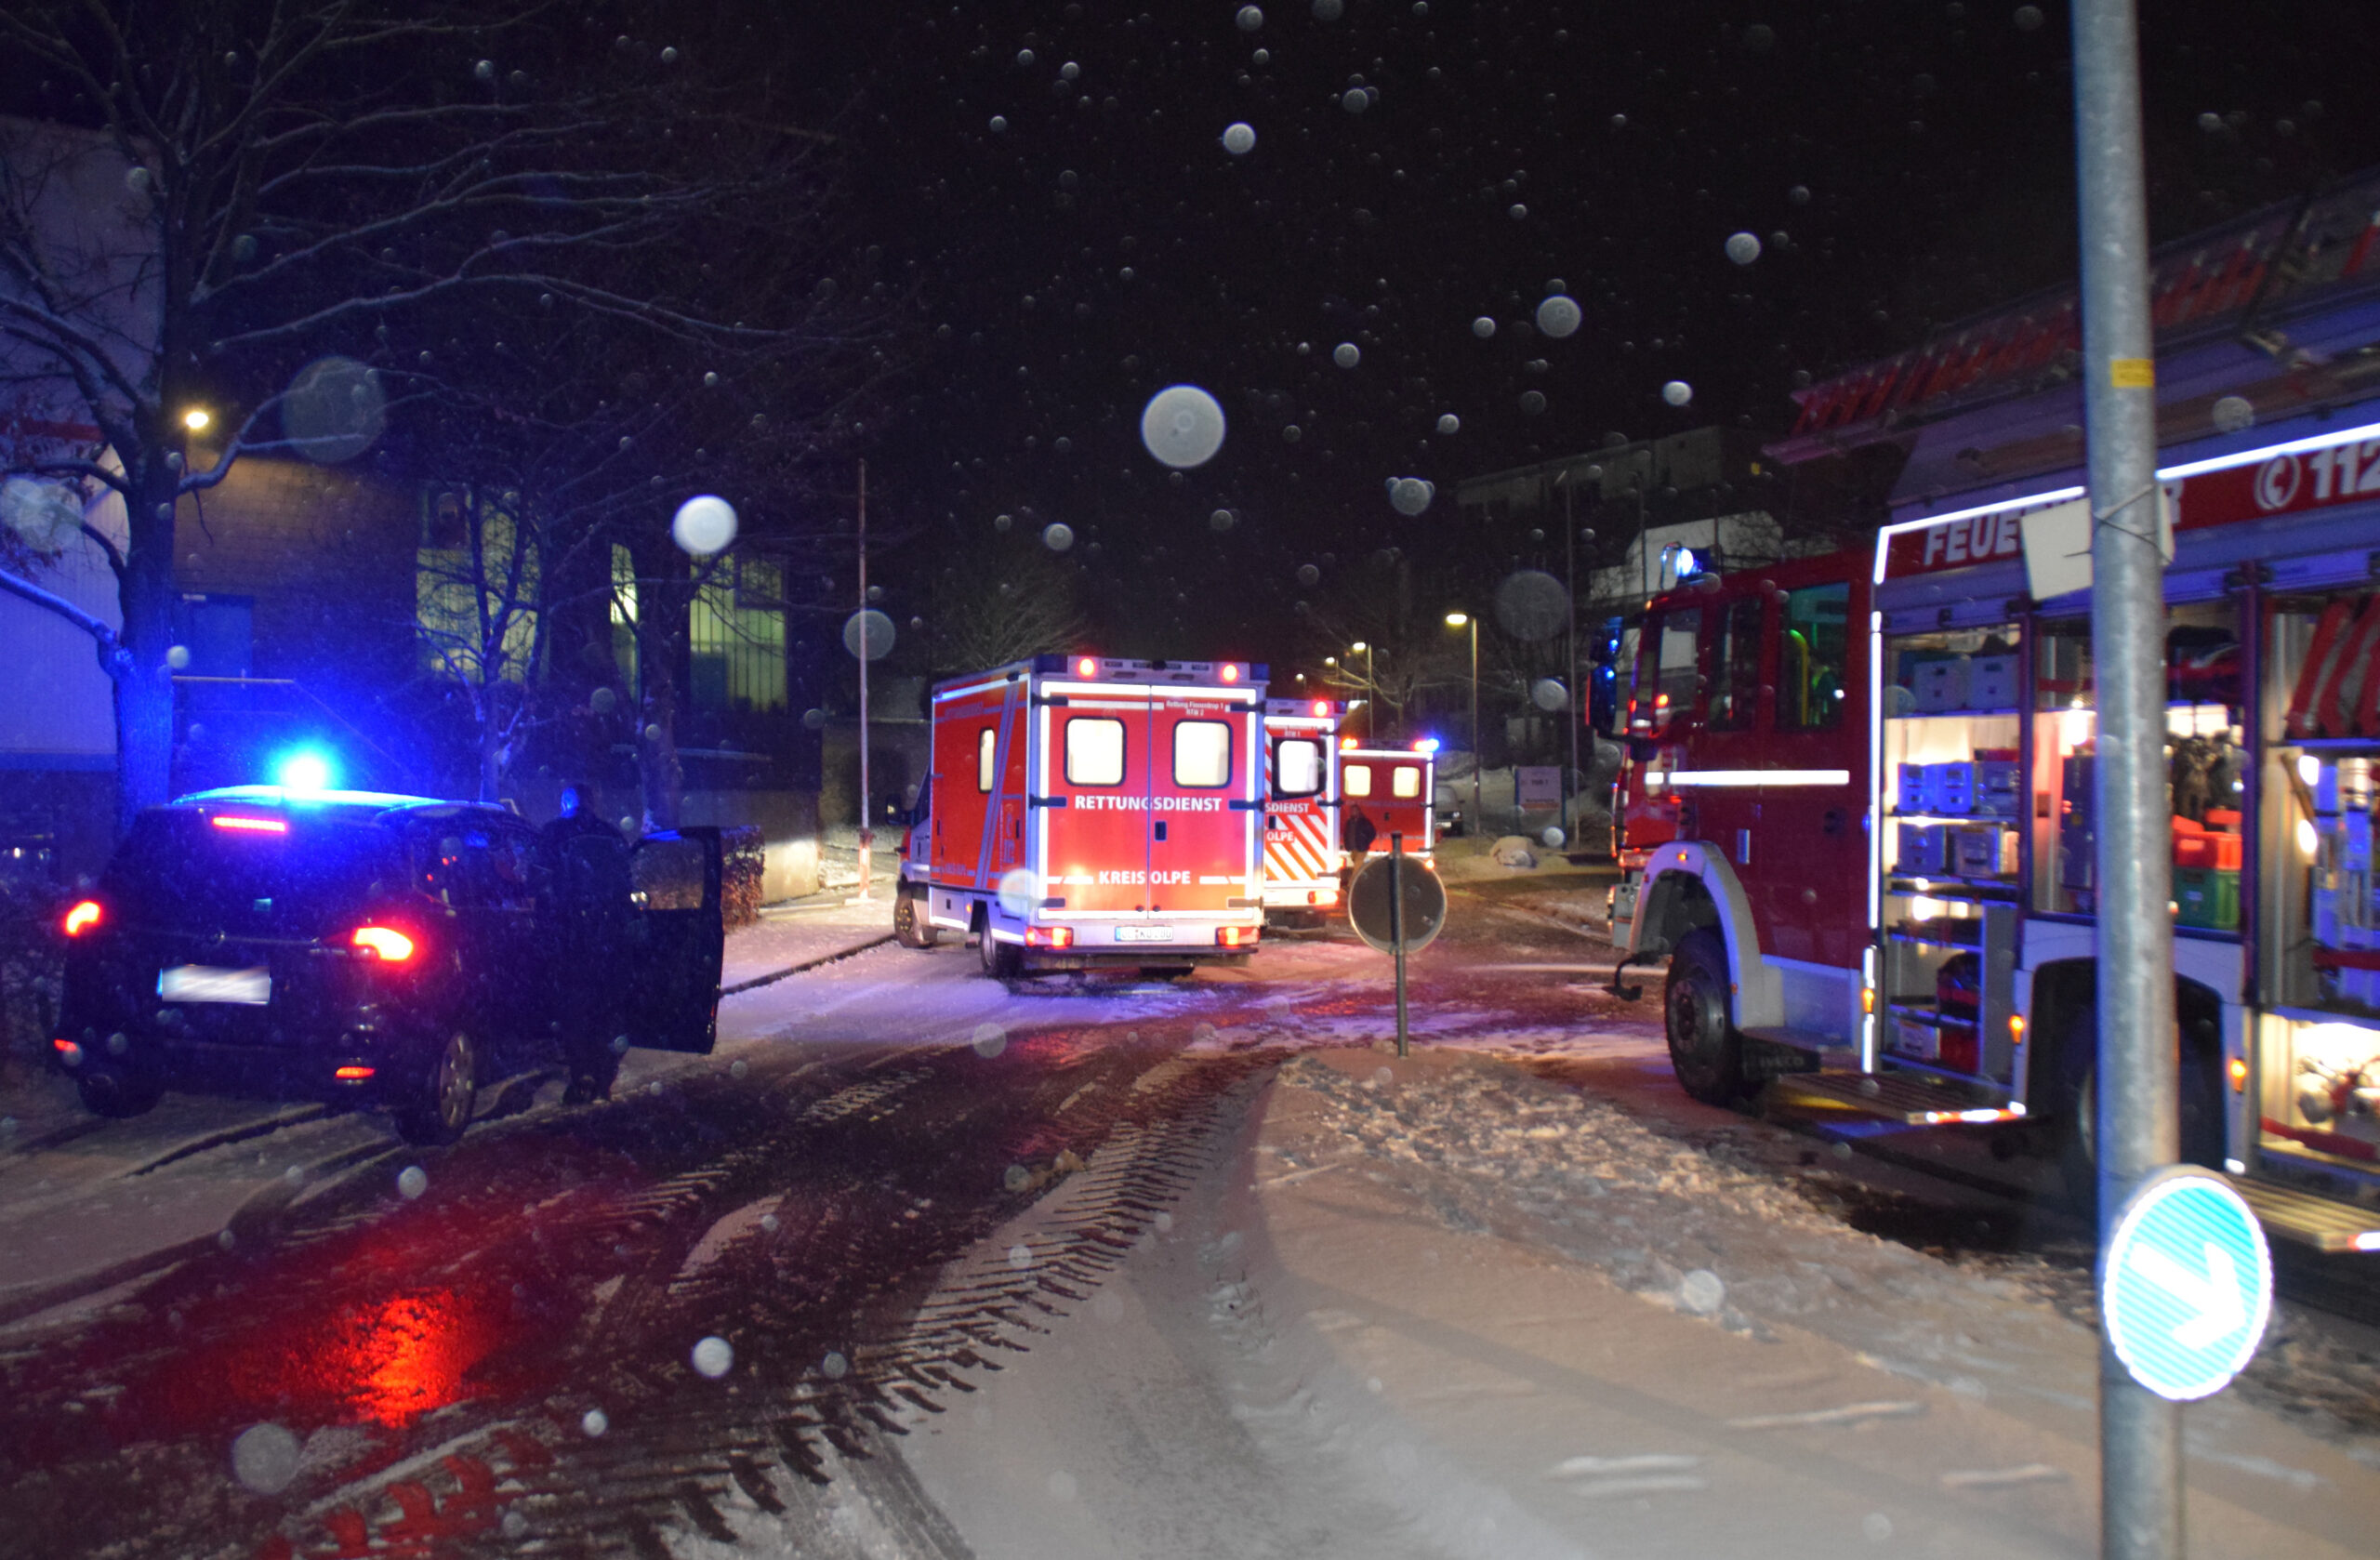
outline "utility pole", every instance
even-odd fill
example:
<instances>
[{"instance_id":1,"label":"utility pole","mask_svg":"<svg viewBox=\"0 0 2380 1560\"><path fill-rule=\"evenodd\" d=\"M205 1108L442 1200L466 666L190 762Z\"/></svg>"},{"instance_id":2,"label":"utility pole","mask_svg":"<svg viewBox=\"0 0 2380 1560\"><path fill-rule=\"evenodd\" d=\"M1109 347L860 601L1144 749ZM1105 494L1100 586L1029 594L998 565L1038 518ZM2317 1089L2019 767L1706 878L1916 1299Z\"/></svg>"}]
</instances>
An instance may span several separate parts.
<instances>
[{"instance_id":1,"label":"utility pole","mask_svg":"<svg viewBox=\"0 0 2380 1560\"><path fill-rule=\"evenodd\" d=\"M1565 717L1568 729L1569 761L1564 774L1562 825L1566 850L1576 847L1567 831L1576 819L1573 810L1574 787L1580 781L1580 730L1583 716L1583 705L1578 694L1576 550L1578 537L1572 496L1574 491L1566 482L1564 486L1567 560L1566 588L1567 602L1565 685L1567 699Z\"/></svg>"},{"instance_id":2,"label":"utility pole","mask_svg":"<svg viewBox=\"0 0 2380 1560\"><path fill-rule=\"evenodd\" d=\"M868 606L866 491L866 468L864 458L858 462L857 512L857 568L860 636L858 661L859 792L858 800L858 899L871 898L872 847L874 833L870 785L869 739L869 639L866 615Z\"/></svg>"},{"instance_id":3,"label":"utility pole","mask_svg":"<svg viewBox=\"0 0 2380 1560\"><path fill-rule=\"evenodd\" d=\"M2178 1144L2169 822L2164 789L2163 559L2156 465L2154 368L2135 0L2075 0L2072 23L2089 498L2093 521L2092 643L2099 704L2095 776L2098 900L2097 1190L2102 1249L2127 1196L2152 1171L2176 1160ZM2103 1556L2108 1560L2178 1560L2183 1552L2180 1409L2134 1381L2102 1331L2100 1376Z\"/></svg>"}]
</instances>

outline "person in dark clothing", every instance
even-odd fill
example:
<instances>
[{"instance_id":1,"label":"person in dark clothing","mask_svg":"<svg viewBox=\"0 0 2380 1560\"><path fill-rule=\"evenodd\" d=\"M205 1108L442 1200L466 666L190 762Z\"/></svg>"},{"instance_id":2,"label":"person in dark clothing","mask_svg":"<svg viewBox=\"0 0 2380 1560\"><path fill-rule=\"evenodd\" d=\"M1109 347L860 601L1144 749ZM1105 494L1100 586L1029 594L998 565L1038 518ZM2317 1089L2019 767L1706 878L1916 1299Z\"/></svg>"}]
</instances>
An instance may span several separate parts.
<instances>
[{"instance_id":1,"label":"person in dark clothing","mask_svg":"<svg viewBox=\"0 0 2380 1560\"><path fill-rule=\"evenodd\" d=\"M1368 853L1378 835L1377 827L1359 806L1351 810L1344 826L1344 843L1350 853L1359 856Z\"/></svg>"},{"instance_id":2,"label":"person in dark clothing","mask_svg":"<svg viewBox=\"0 0 2380 1560\"><path fill-rule=\"evenodd\" d=\"M637 928L628 846L617 829L592 813L590 787L575 781L562 788L562 813L539 831L548 879L548 924L554 930L552 978L569 1082L565 1097L571 1104L608 1097L625 1048L631 946Z\"/></svg>"}]
</instances>

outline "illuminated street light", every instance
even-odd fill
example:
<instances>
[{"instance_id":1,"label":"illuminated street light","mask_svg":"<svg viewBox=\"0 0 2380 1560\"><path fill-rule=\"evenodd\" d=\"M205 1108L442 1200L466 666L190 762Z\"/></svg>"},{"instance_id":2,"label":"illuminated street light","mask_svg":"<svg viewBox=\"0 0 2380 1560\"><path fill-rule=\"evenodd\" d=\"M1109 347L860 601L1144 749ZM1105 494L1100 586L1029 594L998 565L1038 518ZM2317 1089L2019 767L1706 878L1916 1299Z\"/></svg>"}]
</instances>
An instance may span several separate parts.
<instances>
[{"instance_id":1,"label":"illuminated street light","mask_svg":"<svg viewBox=\"0 0 2380 1560\"><path fill-rule=\"evenodd\" d=\"M183 426L192 432L203 432L211 423L211 414L202 407L192 407L185 412L182 418Z\"/></svg>"}]
</instances>

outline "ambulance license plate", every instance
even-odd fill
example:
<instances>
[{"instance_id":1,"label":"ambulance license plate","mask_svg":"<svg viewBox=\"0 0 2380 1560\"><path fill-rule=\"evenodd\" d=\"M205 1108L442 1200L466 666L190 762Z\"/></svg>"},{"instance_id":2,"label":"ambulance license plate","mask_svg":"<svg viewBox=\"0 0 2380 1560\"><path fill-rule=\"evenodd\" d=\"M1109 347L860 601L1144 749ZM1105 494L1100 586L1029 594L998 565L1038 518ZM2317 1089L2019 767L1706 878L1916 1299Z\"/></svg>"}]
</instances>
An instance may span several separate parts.
<instances>
[{"instance_id":1,"label":"ambulance license plate","mask_svg":"<svg viewBox=\"0 0 2380 1560\"><path fill-rule=\"evenodd\" d=\"M169 1001L228 1003L243 1005L270 1005L271 977L265 967L240 969L191 965L162 969L158 979L157 995Z\"/></svg>"},{"instance_id":2,"label":"ambulance license plate","mask_svg":"<svg viewBox=\"0 0 2380 1560\"><path fill-rule=\"evenodd\" d=\"M1170 942L1176 940L1172 928L1161 926L1117 926L1117 941L1147 942Z\"/></svg>"}]
</instances>

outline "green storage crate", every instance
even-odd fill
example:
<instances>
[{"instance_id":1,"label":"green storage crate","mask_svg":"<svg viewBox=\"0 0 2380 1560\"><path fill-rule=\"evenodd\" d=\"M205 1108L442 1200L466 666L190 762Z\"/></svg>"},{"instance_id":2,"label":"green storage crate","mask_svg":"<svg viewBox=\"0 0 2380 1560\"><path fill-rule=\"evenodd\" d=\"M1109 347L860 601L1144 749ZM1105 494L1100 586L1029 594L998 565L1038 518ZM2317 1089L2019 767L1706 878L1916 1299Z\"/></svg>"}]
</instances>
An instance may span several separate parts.
<instances>
[{"instance_id":1,"label":"green storage crate","mask_svg":"<svg viewBox=\"0 0 2380 1560\"><path fill-rule=\"evenodd\" d=\"M2177 907L2176 923L2183 926L2223 931L2236 930L2241 922L2240 871L2189 866L2174 870L2174 899Z\"/></svg>"}]
</instances>

